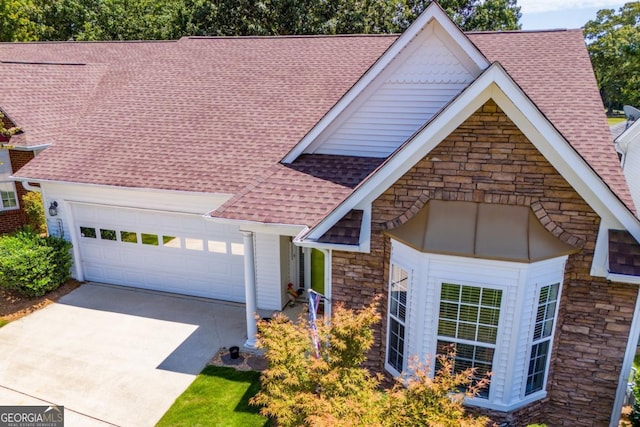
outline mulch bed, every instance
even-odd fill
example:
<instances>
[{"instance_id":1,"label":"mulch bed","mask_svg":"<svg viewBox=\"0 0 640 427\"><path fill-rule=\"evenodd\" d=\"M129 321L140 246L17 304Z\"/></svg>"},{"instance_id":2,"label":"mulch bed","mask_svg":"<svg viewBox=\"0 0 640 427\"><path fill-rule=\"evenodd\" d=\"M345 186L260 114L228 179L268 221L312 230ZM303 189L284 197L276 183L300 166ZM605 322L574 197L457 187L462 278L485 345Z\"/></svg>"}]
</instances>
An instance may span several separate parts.
<instances>
[{"instance_id":1,"label":"mulch bed","mask_svg":"<svg viewBox=\"0 0 640 427\"><path fill-rule=\"evenodd\" d=\"M71 279L58 288L41 297L32 298L26 297L14 290L0 289L0 319L8 321L12 321L21 318L54 302L79 287L83 283Z\"/></svg>"},{"instance_id":2,"label":"mulch bed","mask_svg":"<svg viewBox=\"0 0 640 427\"><path fill-rule=\"evenodd\" d=\"M268 366L268 362L262 355L240 351L238 359L232 359L230 355L229 349L223 347L215 354L208 364L210 365L217 366L231 367L241 371L264 371Z\"/></svg>"}]
</instances>

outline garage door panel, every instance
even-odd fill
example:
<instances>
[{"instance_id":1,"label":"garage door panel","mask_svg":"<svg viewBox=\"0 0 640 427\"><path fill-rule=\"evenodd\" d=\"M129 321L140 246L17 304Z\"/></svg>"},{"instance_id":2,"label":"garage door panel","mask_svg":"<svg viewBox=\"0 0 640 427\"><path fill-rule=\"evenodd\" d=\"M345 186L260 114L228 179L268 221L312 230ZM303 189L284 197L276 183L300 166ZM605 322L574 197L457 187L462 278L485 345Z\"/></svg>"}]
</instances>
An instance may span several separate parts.
<instances>
[{"instance_id":1,"label":"garage door panel","mask_svg":"<svg viewBox=\"0 0 640 427\"><path fill-rule=\"evenodd\" d=\"M85 244L84 247L84 254L86 259L97 259L101 258L101 256L102 248L98 245L89 244Z\"/></svg>"},{"instance_id":2,"label":"garage door panel","mask_svg":"<svg viewBox=\"0 0 640 427\"><path fill-rule=\"evenodd\" d=\"M201 216L179 214L167 212L150 212L118 207L73 204L72 210L77 228L83 227L79 234L80 257L86 279L101 282L236 301L244 301L244 279L243 256L234 255L242 245L242 239L237 227L206 222ZM83 237L84 232L95 237ZM101 234L101 229L110 231Z\"/></svg>"}]
</instances>

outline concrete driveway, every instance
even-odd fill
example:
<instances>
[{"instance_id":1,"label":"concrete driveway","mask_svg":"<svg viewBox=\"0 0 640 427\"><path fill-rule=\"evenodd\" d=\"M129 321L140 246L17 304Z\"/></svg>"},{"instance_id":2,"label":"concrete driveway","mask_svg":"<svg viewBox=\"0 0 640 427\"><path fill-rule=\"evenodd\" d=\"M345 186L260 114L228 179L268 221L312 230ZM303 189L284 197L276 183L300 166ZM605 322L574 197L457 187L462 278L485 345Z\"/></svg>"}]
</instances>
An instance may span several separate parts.
<instances>
[{"instance_id":1,"label":"concrete driveway","mask_svg":"<svg viewBox=\"0 0 640 427\"><path fill-rule=\"evenodd\" d=\"M36 405L57 404L65 407L66 426L153 426L201 370L221 346L243 345L246 335L243 305L88 283L64 297L58 302L0 329L0 405Z\"/></svg>"}]
</instances>

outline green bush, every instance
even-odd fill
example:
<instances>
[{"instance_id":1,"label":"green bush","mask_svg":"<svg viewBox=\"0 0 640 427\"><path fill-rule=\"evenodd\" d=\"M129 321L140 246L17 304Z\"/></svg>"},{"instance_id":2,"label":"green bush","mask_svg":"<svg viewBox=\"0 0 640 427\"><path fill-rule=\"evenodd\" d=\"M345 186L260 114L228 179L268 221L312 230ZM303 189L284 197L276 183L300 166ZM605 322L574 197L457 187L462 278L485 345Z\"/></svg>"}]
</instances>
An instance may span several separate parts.
<instances>
[{"instance_id":1,"label":"green bush","mask_svg":"<svg viewBox=\"0 0 640 427\"><path fill-rule=\"evenodd\" d=\"M632 410L629 416L629 420L632 427L640 427L640 373L636 373L634 377L633 393L634 395L634 402L632 406Z\"/></svg>"},{"instance_id":2,"label":"green bush","mask_svg":"<svg viewBox=\"0 0 640 427\"><path fill-rule=\"evenodd\" d=\"M28 224L36 233L43 234L47 234L47 227L43 203L41 194L34 191L30 191L22 197L23 204L23 208L28 218Z\"/></svg>"},{"instance_id":3,"label":"green bush","mask_svg":"<svg viewBox=\"0 0 640 427\"><path fill-rule=\"evenodd\" d=\"M72 260L70 251L71 244L60 238L51 236L46 238L40 237L31 232L22 232L0 238L0 287L16 290L25 296L34 297L41 296L56 288L69 279Z\"/></svg>"}]
</instances>

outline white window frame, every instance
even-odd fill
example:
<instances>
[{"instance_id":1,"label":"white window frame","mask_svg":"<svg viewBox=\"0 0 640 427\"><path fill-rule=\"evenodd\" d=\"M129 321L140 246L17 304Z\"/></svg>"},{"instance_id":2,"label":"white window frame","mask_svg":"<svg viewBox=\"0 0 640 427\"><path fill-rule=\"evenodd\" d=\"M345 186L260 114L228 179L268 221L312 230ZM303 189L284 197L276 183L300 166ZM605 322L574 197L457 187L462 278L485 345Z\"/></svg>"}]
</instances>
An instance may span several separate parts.
<instances>
[{"instance_id":1,"label":"white window frame","mask_svg":"<svg viewBox=\"0 0 640 427\"><path fill-rule=\"evenodd\" d=\"M15 181L9 179L9 177L13 172L11 164L9 149L0 149L0 211L20 210L20 203L17 192ZM5 206L1 192L12 193L15 204L15 206Z\"/></svg>"},{"instance_id":2,"label":"white window frame","mask_svg":"<svg viewBox=\"0 0 640 427\"><path fill-rule=\"evenodd\" d=\"M407 361L408 353L407 340L408 336L407 333L410 317L410 305L412 276L411 271L401 264L392 262L389 266L388 296L387 311L387 318L385 362L385 368L395 376L399 376L407 367ZM404 320L393 314L391 309L392 305L392 286L394 283L394 268L400 269L406 274L405 285L406 290L405 313ZM404 333L402 337L403 343L403 362L400 370L395 366L389 363L389 357L391 346L391 322L394 320L404 327Z\"/></svg>"},{"instance_id":3,"label":"white window frame","mask_svg":"<svg viewBox=\"0 0 640 427\"><path fill-rule=\"evenodd\" d=\"M550 358L548 357L544 377L544 386L542 390L526 395L525 391L534 331L539 298L541 288L547 285L559 284L558 303L560 301L567 255L533 263L522 263L423 253L392 239L392 244L390 265L395 262L412 273L411 292L407 295L410 314L405 331L405 351L408 357L416 355L423 361L432 360L437 350L440 297L442 283L448 283L501 290L502 294L497 337L492 368L493 372L488 396L467 399L466 403L499 411L511 411L545 397ZM558 304L556 303L553 324L554 333L557 322ZM554 342L552 334L548 349L551 356ZM385 366L390 373L396 374L386 363L385 353Z\"/></svg>"},{"instance_id":4,"label":"white window frame","mask_svg":"<svg viewBox=\"0 0 640 427\"><path fill-rule=\"evenodd\" d=\"M436 342L445 341L454 344L470 345L476 347L488 348L493 350L493 357L491 361L492 368L496 359L495 355L498 347L501 315L504 307L503 289L499 287L489 286L485 286L477 284L440 282L440 294L438 302L438 329L436 332ZM482 294L486 290L499 291L501 299L499 307L491 307L498 310L498 321L495 342L491 343L481 341L477 339L468 339L440 334L440 322L442 319L440 315L440 311L443 301L442 290L445 285L454 285L469 288L480 289ZM458 329L461 322L459 316L456 320ZM458 303L459 308L465 305L461 300ZM480 302L477 306L479 310L483 307ZM454 302L451 300L446 300L444 302ZM491 389L490 384L488 390L490 394ZM479 325L478 321L475 325ZM494 371L491 368L490 372Z\"/></svg>"},{"instance_id":5,"label":"white window frame","mask_svg":"<svg viewBox=\"0 0 640 427\"><path fill-rule=\"evenodd\" d=\"M524 396L528 397L543 393L546 389L554 338L554 334L557 323L557 319L559 308L562 285L561 283L552 283L548 284L542 284L536 288L536 299L537 303L531 321L532 328L530 333L529 356L529 365L532 361L532 351L534 347L545 342L548 343L546 358L543 374L544 374L541 389L527 393L527 387L530 375L527 368L525 383ZM537 314L543 304L540 303L540 297L541 293L544 288L554 286L558 287L555 297L553 311L550 317L547 317L549 305L549 299L544 304L545 310L543 322L551 322L549 334L543 334L538 338L536 338L536 326L538 323Z\"/></svg>"}]
</instances>

